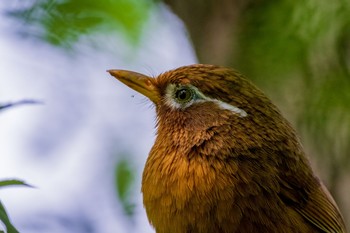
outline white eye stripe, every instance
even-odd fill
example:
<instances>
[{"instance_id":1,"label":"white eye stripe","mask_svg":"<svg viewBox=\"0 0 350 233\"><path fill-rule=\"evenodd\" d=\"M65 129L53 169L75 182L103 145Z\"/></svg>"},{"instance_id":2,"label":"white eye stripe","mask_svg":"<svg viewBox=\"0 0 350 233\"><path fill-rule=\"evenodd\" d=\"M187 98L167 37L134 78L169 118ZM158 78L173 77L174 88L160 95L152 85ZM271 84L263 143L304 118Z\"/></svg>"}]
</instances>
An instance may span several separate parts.
<instances>
[{"instance_id":1,"label":"white eye stripe","mask_svg":"<svg viewBox=\"0 0 350 233\"><path fill-rule=\"evenodd\" d=\"M211 102L215 103L218 107L224 110L228 110L234 113L239 115L241 117L245 117L248 115L246 111L237 107L219 100L210 98L206 96L195 87L193 86L190 87L195 91L197 98L190 101L186 103L182 104L174 100L174 94L173 94L176 89L176 85L172 84L169 84L166 91L165 98L165 103L170 107L174 109L185 109L190 106L196 103Z\"/></svg>"},{"instance_id":2,"label":"white eye stripe","mask_svg":"<svg viewBox=\"0 0 350 233\"><path fill-rule=\"evenodd\" d=\"M216 103L219 108L226 110L228 110L239 115L241 117L246 117L248 115L246 111L244 111L244 110L232 105L226 103L216 99L210 99L209 101Z\"/></svg>"}]
</instances>

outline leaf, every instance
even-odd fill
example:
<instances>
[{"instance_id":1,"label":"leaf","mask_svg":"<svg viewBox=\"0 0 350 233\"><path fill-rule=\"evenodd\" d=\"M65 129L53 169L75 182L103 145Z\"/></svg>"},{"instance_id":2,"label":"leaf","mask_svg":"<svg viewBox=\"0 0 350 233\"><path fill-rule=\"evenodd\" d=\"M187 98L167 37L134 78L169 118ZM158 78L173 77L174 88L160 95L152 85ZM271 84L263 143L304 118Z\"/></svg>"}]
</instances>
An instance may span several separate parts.
<instances>
[{"instance_id":1,"label":"leaf","mask_svg":"<svg viewBox=\"0 0 350 233\"><path fill-rule=\"evenodd\" d=\"M17 106L21 105L34 104L41 104L42 102L35 100L28 99L24 99L24 100L17 101L15 102L9 103L2 105L0 103L0 111L6 109Z\"/></svg>"},{"instance_id":2,"label":"leaf","mask_svg":"<svg viewBox=\"0 0 350 233\"><path fill-rule=\"evenodd\" d=\"M131 204L130 195L131 187L134 180L134 176L133 171L130 166L128 161L126 160L122 160L116 165L115 176L117 193L120 200L123 206L125 213L129 216L133 214L134 206L135 206L132 202Z\"/></svg>"},{"instance_id":3,"label":"leaf","mask_svg":"<svg viewBox=\"0 0 350 233\"><path fill-rule=\"evenodd\" d=\"M34 186L28 184L25 182L21 180L13 179L8 179L6 180L0 180L0 189L1 187L10 186L17 185L21 186L32 187Z\"/></svg>"},{"instance_id":4,"label":"leaf","mask_svg":"<svg viewBox=\"0 0 350 233\"><path fill-rule=\"evenodd\" d=\"M7 233L19 233L19 232L12 224L3 205L2 204L1 200L0 203L0 219L4 224L7 230Z\"/></svg>"},{"instance_id":5,"label":"leaf","mask_svg":"<svg viewBox=\"0 0 350 233\"><path fill-rule=\"evenodd\" d=\"M24 4L16 9L7 11L8 15L13 17L23 22L26 25L21 29L20 34L27 35L41 39L53 45L65 48L71 48L74 43L79 42L81 35L90 35L96 32L100 34L101 31L109 33L111 32L120 31L125 35L130 42L137 42L141 34L143 26L150 14L152 6L152 0L120 0L116 1L104 0L97 1L93 0L67 0L63 1L43 0L36 0L32 5Z\"/></svg>"}]
</instances>

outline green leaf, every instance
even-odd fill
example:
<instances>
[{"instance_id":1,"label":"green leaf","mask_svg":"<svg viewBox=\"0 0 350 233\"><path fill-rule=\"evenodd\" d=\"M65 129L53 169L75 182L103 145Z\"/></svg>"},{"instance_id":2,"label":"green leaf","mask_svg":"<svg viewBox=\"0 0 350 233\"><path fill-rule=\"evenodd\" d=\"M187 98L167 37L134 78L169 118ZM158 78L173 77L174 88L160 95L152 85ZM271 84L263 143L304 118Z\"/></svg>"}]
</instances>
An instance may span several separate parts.
<instances>
[{"instance_id":1,"label":"green leaf","mask_svg":"<svg viewBox=\"0 0 350 233\"><path fill-rule=\"evenodd\" d=\"M17 185L21 186L32 187L34 187L21 180L15 179L8 179L6 180L0 180L0 189L1 187L10 186Z\"/></svg>"},{"instance_id":2,"label":"green leaf","mask_svg":"<svg viewBox=\"0 0 350 233\"><path fill-rule=\"evenodd\" d=\"M0 200L0 219L4 224L7 230L7 233L17 233L19 232L12 224L10 220L4 207L1 202Z\"/></svg>"},{"instance_id":3,"label":"green leaf","mask_svg":"<svg viewBox=\"0 0 350 233\"><path fill-rule=\"evenodd\" d=\"M42 39L54 45L66 48L70 48L74 43L78 42L82 35L90 35L94 33L122 31L122 34L126 36L129 42L137 42L140 37L143 27L149 16L152 8L152 0L120 0L116 1L104 0L67 0L63 1L43 0L37 0L31 5L23 4L23 8L19 7L14 10L6 12L11 16L23 22L27 25L21 29L20 33L26 35Z\"/></svg>"},{"instance_id":4,"label":"green leaf","mask_svg":"<svg viewBox=\"0 0 350 233\"><path fill-rule=\"evenodd\" d=\"M134 179L134 174L132 169L128 161L124 159L124 160L119 161L117 165L116 166L115 174L116 186L118 197L120 200L123 206L125 213L129 216L133 214L134 206L135 206L132 202L131 204L130 195L131 187L133 183Z\"/></svg>"}]
</instances>

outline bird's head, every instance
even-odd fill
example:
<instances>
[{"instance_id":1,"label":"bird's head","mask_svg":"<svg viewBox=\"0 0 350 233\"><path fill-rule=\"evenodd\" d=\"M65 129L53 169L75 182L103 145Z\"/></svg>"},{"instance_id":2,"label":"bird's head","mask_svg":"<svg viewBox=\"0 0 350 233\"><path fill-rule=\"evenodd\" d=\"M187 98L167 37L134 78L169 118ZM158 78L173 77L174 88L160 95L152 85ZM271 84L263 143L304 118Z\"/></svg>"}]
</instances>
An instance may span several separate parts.
<instances>
[{"instance_id":1,"label":"bird's head","mask_svg":"<svg viewBox=\"0 0 350 233\"><path fill-rule=\"evenodd\" d=\"M110 74L131 88L146 96L155 104L157 113L158 136L165 142L169 140L173 143L185 144L189 147L206 144L210 141L218 147L223 143L233 148L241 148L246 149L253 145L258 146L268 142L279 141L289 137L293 134L293 130L271 102L257 87L237 72L231 69L212 65L197 64L181 67L164 73L154 78L138 73L122 70L109 70Z\"/></svg>"}]
</instances>

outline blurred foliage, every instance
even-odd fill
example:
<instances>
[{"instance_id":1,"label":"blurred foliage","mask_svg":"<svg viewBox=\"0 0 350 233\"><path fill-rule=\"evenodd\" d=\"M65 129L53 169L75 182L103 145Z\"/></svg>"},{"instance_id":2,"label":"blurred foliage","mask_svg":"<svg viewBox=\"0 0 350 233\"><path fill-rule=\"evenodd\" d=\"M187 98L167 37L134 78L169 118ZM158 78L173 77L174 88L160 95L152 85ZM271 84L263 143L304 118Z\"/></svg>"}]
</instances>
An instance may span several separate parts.
<instances>
[{"instance_id":1,"label":"blurred foliage","mask_svg":"<svg viewBox=\"0 0 350 233\"><path fill-rule=\"evenodd\" d=\"M132 186L135 179L134 175L135 171L131 168L130 161L126 159L122 159L117 163L115 171L116 191L117 191L118 197L122 204L125 213L129 216L133 215L135 205L132 203L130 195L132 190Z\"/></svg>"},{"instance_id":2,"label":"blurred foliage","mask_svg":"<svg viewBox=\"0 0 350 233\"><path fill-rule=\"evenodd\" d=\"M333 68L348 69L344 61L344 57L348 43L350 28L350 6L349 2L341 0L334 1L331 6L325 1L299 1L283 0L278 2L272 1L260 1L250 4L248 9L244 13L242 23L240 26L239 42L242 48L239 52L239 59L233 62L246 71L250 77L270 86L276 84L279 86L286 82L286 78L296 79L295 72L304 74L301 78L306 85L313 85L323 79L324 74L322 70L326 69L330 72L339 72ZM293 75L289 76L290 71Z\"/></svg>"},{"instance_id":3,"label":"blurred foliage","mask_svg":"<svg viewBox=\"0 0 350 233\"><path fill-rule=\"evenodd\" d=\"M18 232L11 222L5 208L0 200L0 221L4 224L6 228L8 233L16 233ZM19 186L34 187L21 180L13 179L6 179L4 180L0 180L0 188L11 186ZM24 100L20 101L6 104L0 104L0 111L11 108L15 106L26 104L35 104L40 102L33 100Z\"/></svg>"},{"instance_id":4,"label":"blurred foliage","mask_svg":"<svg viewBox=\"0 0 350 233\"><path fill-rule=\"evenodd\" d=\"M61 1L51 0L36 0L26 7L20 7L14 10L9 10L6 14L22 21L25 25L20 32L23 35L36 37L55 45L62 47L69 48L78 41L82 35L89 35L98 32L114 32L117 30L121 32L120 34L125 35L129 42L136 43L140 37L143 26L149 16L152 5L152 0L101 0L97 1L93 0L65 0Z\"/></svg>"},{"instance_id":5,"label":"blurred foliage","mask_svg":"<svg viewBox=\"0 0 350 233\"><path fill-rule=\"evenodd\" d=\"M289 113L289 118L293 120L309 143L307 146L313 157L318 159L320 165L328 176L328 182L332 192L337 193L335 185L342 174L347 172L350 167L350 107L350 49L350 1L334 0L331 5L326 1L298 1L284 0L276 2L269 1L252 3L245 13L239 42L242 46L237 63L247 73L249 77L253 78L268 90L273 98ZM295 101L286 106L288 99ZM297 108L290 104L298 104Z\"/></svg>"},{"instance_id":6,"label":"blurred foliage","mask_svg":"<svg viewBox=\"0 0 350 233\"><path fill-rule=\"evenodd\" d=\"M6 228L8 233L18 233L18 230L13 226L7 213L6 210L1 201L0 202L0 221L4 224ZM0 180L0 188L8 186L18 185L23 186L32 187L23 181L14 179L9 179L7 180ZM1 233L1 229L0 231Z\"/></svg>"}]
</instances>

